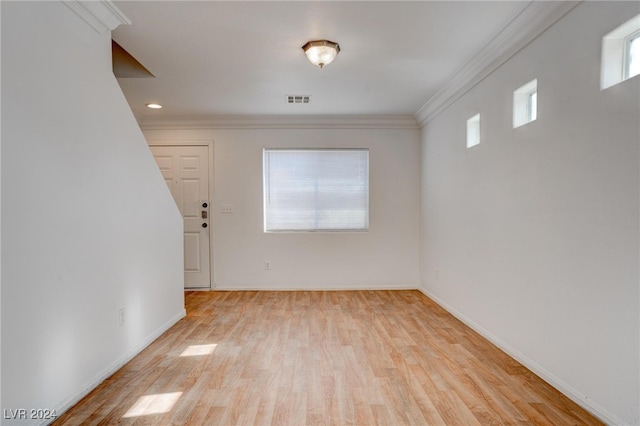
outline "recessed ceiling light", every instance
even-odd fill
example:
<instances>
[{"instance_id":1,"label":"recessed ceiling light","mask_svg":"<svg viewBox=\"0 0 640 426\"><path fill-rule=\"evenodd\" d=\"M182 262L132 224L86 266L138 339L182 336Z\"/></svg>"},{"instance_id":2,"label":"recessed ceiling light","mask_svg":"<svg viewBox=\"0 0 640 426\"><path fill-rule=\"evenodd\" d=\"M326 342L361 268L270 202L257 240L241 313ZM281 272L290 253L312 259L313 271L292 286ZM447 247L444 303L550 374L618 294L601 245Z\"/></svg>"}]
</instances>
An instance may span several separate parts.
<instances>
[{"instance_id":1,"label":"recessed ceiling light","mask_svg":"<svg viewBox=\"0 0 640 426\"><path fill-rule=\"evenodd\" d=\"M149 103L145 105L151 109L159 109L163 108L163 106L159 104L155 103Z\"/></svg>"}]
</instances>

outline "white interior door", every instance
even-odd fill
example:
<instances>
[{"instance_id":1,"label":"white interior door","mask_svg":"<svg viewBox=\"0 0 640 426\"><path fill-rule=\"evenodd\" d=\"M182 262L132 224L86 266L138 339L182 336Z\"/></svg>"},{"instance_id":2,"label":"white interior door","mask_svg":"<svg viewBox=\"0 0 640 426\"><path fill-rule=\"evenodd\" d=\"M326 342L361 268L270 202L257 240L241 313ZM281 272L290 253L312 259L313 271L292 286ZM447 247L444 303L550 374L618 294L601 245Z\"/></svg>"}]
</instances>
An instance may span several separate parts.
<instances>
[{"instance_id":1,"label":"white interior door","mask_svg":"<svg viewBox=\"0 0 640 426\"><path fill-rule=\"evenodd\" d=\"M150 146L151 150L154 156L184 220L184 246L185 288L210 288L210 210L209 191L208 146Z\"/></svg>"}]
</instances>

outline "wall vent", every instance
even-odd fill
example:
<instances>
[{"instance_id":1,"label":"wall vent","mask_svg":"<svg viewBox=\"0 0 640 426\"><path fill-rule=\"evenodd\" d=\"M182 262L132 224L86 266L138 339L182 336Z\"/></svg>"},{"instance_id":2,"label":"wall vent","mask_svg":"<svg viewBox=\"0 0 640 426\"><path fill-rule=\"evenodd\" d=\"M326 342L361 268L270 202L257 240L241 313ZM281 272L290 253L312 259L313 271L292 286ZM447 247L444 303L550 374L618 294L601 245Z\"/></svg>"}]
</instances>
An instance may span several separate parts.
<instances>
[{"instance_id":1,"label":"wall vent","mask_svg":"<svg viewBox=\"0 0 640 426\"><path fill-rule=\"evenodd\" d=\"M310 101L310 96L308 95L287 95L286 97L288 105L289 104L308 104Z\"/></svg>"}]
</instances>

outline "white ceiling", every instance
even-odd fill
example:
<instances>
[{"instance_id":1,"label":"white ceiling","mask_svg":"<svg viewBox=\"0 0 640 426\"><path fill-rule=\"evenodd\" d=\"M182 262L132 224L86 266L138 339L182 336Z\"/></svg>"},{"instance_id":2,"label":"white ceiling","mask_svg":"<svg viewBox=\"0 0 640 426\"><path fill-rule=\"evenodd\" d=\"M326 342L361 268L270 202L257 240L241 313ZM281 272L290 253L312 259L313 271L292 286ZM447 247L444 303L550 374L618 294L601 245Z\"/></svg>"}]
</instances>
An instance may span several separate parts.
<instances>
[{"instance_id":1,"label":"white ceiling","mask_svg":"<svg viewBox=\"0 0 640 426\"><path fill-rule=\"evenodd\" d=\"M132 21L132 25L122 25L113 31L113 38L154 74L157 78L120 78L119 82L133 111L139 119L169 117L201 117L249 115L413 115L525 8L529 1L412 1L408 2L330 1L313 2L177 1L115 1L115 5ZM328 39L339 43L342 50L335 61L322 70L306 61L301 46L312 39ZM286 95L311 95L311 103L289 105L285 101ZM162 110L149 110L144 104L155 101L165 106Z\"/></svg>"}]
</instances>

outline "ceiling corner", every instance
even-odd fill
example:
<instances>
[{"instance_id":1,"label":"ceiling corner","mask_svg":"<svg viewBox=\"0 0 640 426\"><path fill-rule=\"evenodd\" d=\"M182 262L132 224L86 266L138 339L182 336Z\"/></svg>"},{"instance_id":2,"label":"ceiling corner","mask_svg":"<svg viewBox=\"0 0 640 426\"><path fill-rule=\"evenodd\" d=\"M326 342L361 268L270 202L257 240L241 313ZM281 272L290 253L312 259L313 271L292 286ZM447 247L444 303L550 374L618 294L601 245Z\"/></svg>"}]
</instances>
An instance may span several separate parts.
<instances>
[{"instance_id":1,"label":"ceiling corner","mask_svg":"<svg viewBox=\"0 0 640 426\"><path fill-rule=\"evenodd\" d=\"M423 126L508 60L579 4L581 1L532 1L510 22L469 62L414 114L415 118L419 126Z\"/></svg>"},{"instance_id":2,"label":"ceiling corner","mask_svg":"<svg viewBox=\"0 0 640 426\"><path fill-rule=\"evenodd\" d=\"M121 24L130 25L131 21L109 0L101 0L97 1L93 0L87 1L71 0L73 1L63 1L64 4L81 18L98 33L102 34L108 31L112 31Z\"/></svg>"},{"instance_id":3,"label":"ceiling corner","mask_svg":"<svg viewBox=\"0 0 640 426\"><path fill-rule=\"evenodd\" d=\"M413 116L409 115L390 116L386 115L254 115L250 116L244 115L229 116L187 117L186 116L174 117L151 118L137 117L139 125L142 130L165 130L196 129L200 130L215 129L403 129L418 130L418 125Z\"/></svg>"}]
</instances>

